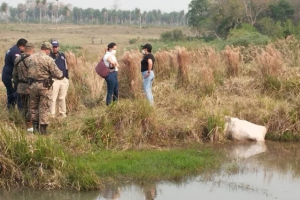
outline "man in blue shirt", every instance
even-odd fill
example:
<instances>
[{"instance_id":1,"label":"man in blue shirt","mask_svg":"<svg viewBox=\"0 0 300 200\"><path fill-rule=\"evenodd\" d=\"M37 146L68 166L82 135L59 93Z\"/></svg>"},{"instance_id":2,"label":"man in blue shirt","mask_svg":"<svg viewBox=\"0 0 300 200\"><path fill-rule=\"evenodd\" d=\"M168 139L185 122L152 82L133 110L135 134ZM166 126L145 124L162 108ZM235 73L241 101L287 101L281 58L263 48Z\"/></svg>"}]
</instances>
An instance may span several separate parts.
<instances>
[{"instance_id":1,"label":"man in blue shirt","mask_svg":"<svg viewBox=\"0 0 300 200\"><path fill-rule=\"evenodd\" d=\"M51 100L51 105L50 110L52 117L56 117L56 102L58 98L58 111L60 116L64 118L65 116L66 118L66 98L67 92L69 85L69 77L66 59L66 58L64 54L65 53L59 52L59 44L57 40L52 40L53 51L51 55L50 55L54 60L59 69L63 72L63 79L53 79L54 81L52 88L52 91L50 96Z\"/></svg>"},{"instance_id":2,"label":"man in blue shirt","mask_svg":"<svg viewBox=\"0 0 300 200\"><path fill-rule=\"evenodd\" d=\"M5 64L3 68L2 75L2 81L4 84L6 88L7 92L7 108L10 109L14 108L18 100L18 108L20 109L22 108L20 99L17 98L17 85L12 83L12 75L14 64L16 57L20 56L22 52L24 52L27 41L27 40L22 38L17 41L17 44L12 47L6 52L5 59Z\"/></svg>"}]
</instances>

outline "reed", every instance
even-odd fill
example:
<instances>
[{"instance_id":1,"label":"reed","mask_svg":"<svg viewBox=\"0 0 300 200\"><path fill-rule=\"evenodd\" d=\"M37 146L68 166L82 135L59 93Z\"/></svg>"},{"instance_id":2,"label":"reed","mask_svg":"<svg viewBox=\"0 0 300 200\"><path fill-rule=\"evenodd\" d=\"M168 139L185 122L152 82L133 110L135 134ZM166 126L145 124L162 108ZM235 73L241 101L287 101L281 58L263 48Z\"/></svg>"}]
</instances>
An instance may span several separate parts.
<instances>
[{"instance_id":1,"label":"reed","mask_svg":"<svg viewBox=\"0 0 300 200\"><path fill-rule=\"evenodd\" d=\"M121 92L120 97L131 98L136 98L140 97L142 92L141 88L142 84L141 65L140 63L142 59L142 56L140 52L136 50L131 50L133 51L126 51L121 58L120 65L121 63L120 70L120 76L119 76Z\"/></svg>"},{"instance_id":2,"label":"reed","mask_svg":"<svg viewBox=\"0 0 300 200\"><path fill-rule=\"evenodd\" d=\"M76 110L80 109L84 105L88 105L92 102L97 102L101 99L101 95L103 92L104 79L99 76L95 73L95 67L98 63L91 63L85 60L83 56L76 57L74 53L70 52L66 52L66 56L68 64L69 71L70 77L70 87L68 93L67 100L68 110Z\"/></svg>"},{"instance_id":3,"label":"reed","mask_svg":"<svg viewBox=\"0 0 300 200\"><path fill-rule=\"evenodd\" d=\"M176 49L177 53L178 71L177 77L177 81L176 85L178 88L183 87L187 87L189 84L189 70L191 61L190 60L190 54L185 48L181 47L177 47Z\"/></svg>"},{"instance_id":4,"label":"reed","mask_svg":"<svg viewBox=\"0 0 300 200\"><path fill-rule=\"evenodd\" d=\"M223 57L226 61L227 65L226 64L227 74L230 77L239 76L240 74L242 62L241 54L240 53L240 48L238 47L228 46L227 45L223 51Z\"/></svg>"}]
</instances>

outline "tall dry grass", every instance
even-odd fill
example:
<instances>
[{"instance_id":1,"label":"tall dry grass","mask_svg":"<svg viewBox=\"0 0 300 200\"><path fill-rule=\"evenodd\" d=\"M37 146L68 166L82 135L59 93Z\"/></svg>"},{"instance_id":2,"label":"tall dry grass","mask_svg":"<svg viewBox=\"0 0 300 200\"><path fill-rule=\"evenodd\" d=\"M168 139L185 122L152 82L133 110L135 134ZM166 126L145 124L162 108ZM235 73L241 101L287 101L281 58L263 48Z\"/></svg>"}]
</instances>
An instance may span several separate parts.
<instances>
[{"instance_id":1,"label":"tall dry grass","mask_svg":"<svg viewBox=\"0 0 300 200\"><path fill-rule=\"evenodd\" d=\"M173 74L175 74L177 70L177 66L176 53L173 51L164 51L162 50L155 53L155 62L156 60L155 67L155 74L158 79L163 79L161 80L169 79L171 78Z\"/></svg>"},{"instance_id":2,"label":"tall dry grass","mask_svg":"<svg viewBox=\"0 0 300 200\"><path fill-rule=\"evenodd\" d=\"M258 67L260 68L262 76L264 77L267 76L272 76L277 77L281 75L283 73L284 69L284 64L282 55L279 50L275 49L272 45L267 45L266 48L261 51L261 53L257 54L257 58L256 56Z\"/></svg>"},{"instance_id":3,"label":"tall dry grass","mask_svg":"<svg viewBox=\"0 0 300 200\"><path fill-rule=\"evenodd\" d=\"M141 87L142 84L141 65L140 63L142 59L142 55L139 51L135 50L131 50L133 51L126 51L123 55L120 60L120 72L119 76L121 92L120 93L120 97L131 98L136 98L140 97L142 92Z\"/></svg>"},{"instance_id":4,"label":"tall dry grass","mask_svg":"<svg viewBox=\"0 0 300 200\"><path fill-rule=\"evenodd\" d=\"M229 77L238 76L240 75L241 67L242 63L242 59L240 51L240 47L226 46L224 50L223 51L223 57L226 61L226 64L227 74Z\"/></svg>"},{"instance_id":5,"label":"tall dry grass","mask_svg":"<svg viewBox=\"0 0 300 200\"><path fill-rule=\"evenodd\" d=\"M292 35L284 39L280 39L276 40L272 45L274 46L274 48L281 52L282 58L286 66L293 67L299 67L300 65L300 42Z\"/></svg>"},{"instance_id":6,"label":"tall dry grass","mask_svg":"<svg viewBox=\"0 0 300 200\"><path fill-rule=\"evenodd\" d=\"M178 69L177 78L177 83L176 85L178 88L183 87L187 87L189 84L189 73L191 61L191 57L190 52L189 52L183 47L178 47L176 48L177 54Z\"/></svg>"},{"instance_id":7,"label":"tall dry grass","mask_svg":"<svg viewBox=\"0 0 300 200\"><path fill-rule=\"evenodd\" d=\"M101 94L103 93L103 89L104 79L99 76L95 73L95 66L97 65L97 61L93 63L86 61L84 57L76 57L74 53L69 51L65 54L67 59L69 72L70 76L70 86L68 92L67 101L67 105L69 110L76 110L80 109L83 105L93 103L91 102L96 102L101 100Z\"/></svg>"}]
</instances>

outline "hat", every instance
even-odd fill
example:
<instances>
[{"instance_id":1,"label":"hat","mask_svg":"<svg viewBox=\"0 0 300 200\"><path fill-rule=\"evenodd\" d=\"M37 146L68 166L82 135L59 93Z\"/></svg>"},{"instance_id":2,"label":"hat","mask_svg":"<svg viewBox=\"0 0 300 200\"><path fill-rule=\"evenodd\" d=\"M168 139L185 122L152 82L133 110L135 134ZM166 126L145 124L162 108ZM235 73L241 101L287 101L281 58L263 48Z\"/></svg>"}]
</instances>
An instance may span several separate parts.
<instances>
[{"instance_id":1,"label":"hat","mask_svg":"<svg viewBox=\"0 0 300 200\"><path fill-rule=\"evenodd\" d=\"M150 53L152 49L152 46L151 45L147 43L147 44L140 46L144 49L147 49Z\"/></svg>"},{"instance_id":2,"label":"hat","mask_svg":"<svg viewBox=\"0 0 300 200\"><path fill-rule=\"evenodd\" d=\"M53 47L51 43L49 42L44 42L41 47L41 49L51 49L49 50L53 51Z\"/></svg>"},{"instance_id":3,"label":"hat","mask_svg":"<svg viewBox=\"0 0 300 200\"><path fill-rule=\"evenodd\" d=\"M27 42L25 46L25 49L34 49L35 48L33 43L31 42Z\"/></svg>"},{"instance_id":4,"label":"hat","mask_svg":"<svg viewBox=\"0 0 300 200\"><path fill-rule=\"evenodd\" d=\"M51 43L53 47L58 47L59 45L58 41L56 40L52 40Z\"/></svg>"}]
</instances>

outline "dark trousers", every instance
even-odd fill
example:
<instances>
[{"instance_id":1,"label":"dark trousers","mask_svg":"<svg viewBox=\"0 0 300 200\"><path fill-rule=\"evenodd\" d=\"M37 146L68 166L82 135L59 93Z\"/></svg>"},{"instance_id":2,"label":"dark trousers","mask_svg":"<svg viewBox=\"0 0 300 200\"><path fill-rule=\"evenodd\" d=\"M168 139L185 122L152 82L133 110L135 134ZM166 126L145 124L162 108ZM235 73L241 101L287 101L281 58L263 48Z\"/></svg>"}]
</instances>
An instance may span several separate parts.
<instances>
[{"instance_id":1,"label":"dark trousers","mask_svg":"<svg viewBox=\"0 0 300 200\"><path fill-rule=\"evenodd\" d=\"M20 100L21 98L22 106L22 114L26 122L31 122L31 116L29 111L30 99L30 95L28 94L19 94Z\"/></svg>"},{"instance_id":2,"label":"dark trousers","mask_svg":"<svg viewBox=\"0 0 300 200\"><path fill-rule=\"evenodd\" d=\"M7 108L10 109L14 108L16 104L18 105L18 109L21 110L22 110L22 107L21 100L22 99L18 98L17 89L17 85L13 85L11 78L12 77L7 76L3 74L2 75L2 83L3 81L5 88L6 86L7 94Z\"/></svg>"},{"instance_id":3,"label":"dark trousers","mask_svg":"<svg viewBox=\"0 0 300 200\"><path fill-rule=\"evenodd\" d=\"M117 72L115 71L110 73L109 74L105 79L107 83L107 90L106 105L109 105L111 102L112 97L113 97L113 101L117 101L118 99L118 87Z\"/></svg>"}]
</instances>

